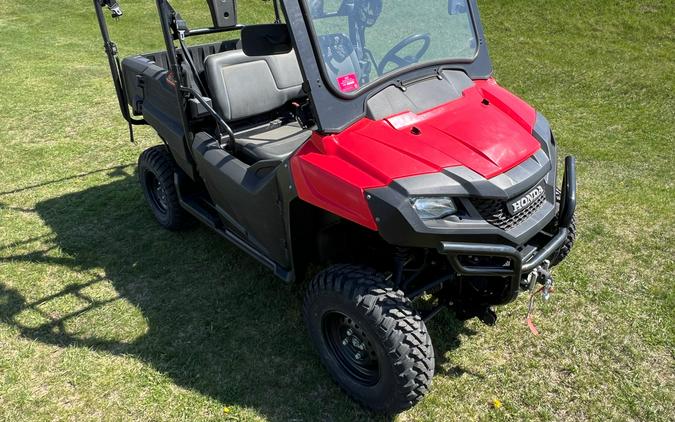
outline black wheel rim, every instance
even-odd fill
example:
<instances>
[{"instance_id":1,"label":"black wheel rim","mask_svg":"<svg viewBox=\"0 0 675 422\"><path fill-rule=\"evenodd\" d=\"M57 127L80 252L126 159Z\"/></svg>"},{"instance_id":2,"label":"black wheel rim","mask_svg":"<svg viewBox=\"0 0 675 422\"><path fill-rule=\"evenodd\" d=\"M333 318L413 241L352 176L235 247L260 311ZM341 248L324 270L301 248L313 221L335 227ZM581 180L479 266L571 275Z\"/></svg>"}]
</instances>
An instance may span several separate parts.
<instances>
[{"instance_id":1,"label":"black wheel rim","mask_svg":"<svg viewBox=\"0 0 675 422\"><path fill-rule=\"evenodd\" d=\"M339 312L328 312L323 316L322 327L323 335L330 351L341 369L359 383L363 385L370 386L377 384L380 378L380 370L377 355L370 339L363 329L350 318Z\"/></svg>"},{"instance_id":2,"label":"black wheel rim","mask_svg":"<svg viewBox=\"0 0 675 422\"><path fill-rule=\"evenodd\" d=\"M151 203L156 210L162 214L166 214L168 211L168 196L165 188L163 185L153 172L147 171L145 174L145 184Z\"/></svg>"}]
</instances>

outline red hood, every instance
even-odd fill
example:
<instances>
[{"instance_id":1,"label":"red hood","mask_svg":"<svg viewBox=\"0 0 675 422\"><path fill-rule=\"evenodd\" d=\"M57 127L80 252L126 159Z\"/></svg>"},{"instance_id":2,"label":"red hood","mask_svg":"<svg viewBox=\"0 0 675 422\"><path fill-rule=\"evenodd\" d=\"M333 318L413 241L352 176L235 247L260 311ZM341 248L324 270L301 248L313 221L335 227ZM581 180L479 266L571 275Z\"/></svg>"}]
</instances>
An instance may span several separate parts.
<instances>
[{"instance_id":1,"label":"red hood","mask_svg":"<svg viewBox=\"0 0 675 422\"><path fill-rule=\"evenodd\" d=\"M387 186L395 179L437 172L450 167L464 166L487 178L491 178L509 170L528 159L541 147L531 133L537 115L534 109L498 85L492 80L474 82L474 86L465 90L461 98L420 114L408 112L379 121L364 119L338 135L322 136L316 134L292 159L293 176L302 199L370 228L377 228L367 206L363 201L363 190Z\"/></svg>"},{"instance_id":2,"label":"red hood","mask_svg":"<svg viewBox=\"0 0 675 422\"><path fill-rule=\"evenodd\" d=\"M487 178L491 178L512 168L526 160L540 148L540 144L531 134L536 115L534 110L495 84L484 83L465 90L462 98L418 115L408 112L380 121L365 120L341 134L334 137L337 155L387 184L394 179L428 173L433 173L447 167L464 166Z\"/></svg>"}]
</instances>

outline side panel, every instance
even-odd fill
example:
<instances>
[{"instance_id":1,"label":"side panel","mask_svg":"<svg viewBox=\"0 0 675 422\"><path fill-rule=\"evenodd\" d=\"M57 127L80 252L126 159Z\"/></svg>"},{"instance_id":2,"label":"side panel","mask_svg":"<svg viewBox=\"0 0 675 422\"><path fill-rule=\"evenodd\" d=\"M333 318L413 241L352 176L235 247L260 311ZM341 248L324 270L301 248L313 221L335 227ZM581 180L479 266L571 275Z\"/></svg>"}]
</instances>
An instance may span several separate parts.
<instances>
[{"instance_id":1,"label":"side panel","mask_svg":"<svg viewBox=\"0 0 675 422\"><path fill-rule=\"evenodd\" d=\"M182 122L182 114L176 98L175 84L170 83L167 79L169 71L157 65L153 62L141 56L125 58L122 65L128 97L135 115L142 114L144 118L157 132L171 150L173 157L181 168L192 177L193 170L184 142L185 134Z\"/></svg>"},{"instance_id":2,"label":"side panel","mask_svg":"<svg viewBox=\"0 0 675 422\"><path fill-rule=\"evenodd\" d=\"M296 186L298 196L305 201L372 230L377 230L377 225L371 213L365 198L365 189L385 186L382 182L347 162L333 155L324 154L326 145L330 148L330 144L335 141L333 137L322 137L316 133L311 140L291 159L292 176Z\"/></svg>"},{"instance_id":3,"label":"side panel","mask_svg":"<svg viewBox=\"0 0 675 422\"><path fill-rule=\"evenodd\" d=\"M169 147L178 164L184 172L194 179L194 171L190 152L186 149L182 112L176 96L176 78L169 78L169 56L165 51L124 58L122 62L122 70L128 101L135 115L143 115L144 119L150 124ZM206 56L237 48L237 41L233 40L195 46L189 48L198 71L203 77L204 69L203 63Z\"/></svg>"},{"instance_id":4,"label":"side panel","mask_svg":"<svg viewBox=\"0 0 675 422\"><path fill-rule=\"evenodd\" d=\"M203 132L195 136L193 148L197 169L203 180L219 214L225 225L239 237L276 263L287 269L292 266L288 247L289 243L284 216L284 204L291 200L293 196L288 190L288 184L281 187L279 173L287 168L280 162L260 162L253 166L248 166L218 146L215 140ZM285 188L285 192L280 191Z\"/></svg>"}]
</instances>

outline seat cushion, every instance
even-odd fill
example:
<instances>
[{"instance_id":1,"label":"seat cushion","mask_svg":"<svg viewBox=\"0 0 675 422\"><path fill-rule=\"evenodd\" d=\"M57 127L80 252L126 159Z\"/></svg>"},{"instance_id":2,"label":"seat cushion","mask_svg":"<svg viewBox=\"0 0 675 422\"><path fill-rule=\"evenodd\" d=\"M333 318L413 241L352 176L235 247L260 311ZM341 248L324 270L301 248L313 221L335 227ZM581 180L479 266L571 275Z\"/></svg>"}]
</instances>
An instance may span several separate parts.
<instances>
[{"instance_id":1,"label":"seat cushion","mask_svg":"<svg viewBox=\"0 0 675 422\"><path fill-rule=\"evenodd\" d=\"M290 101L304 96L302 89L303 80L295 52L280 55L253 57L246 56L240 49L207 56L205 66L208 85L216 109L226 121L235 121L266 113L281 107Z\"/></svg>"},{"instance_id":2,"label":"seat cushion","mask_svg":"<svg viewBox=\"0 0 675 422\"><path fill-rule=\"evenodd\" d=\"M280 125L273 125L244 132L236 135L236 141L242 153L248 158L253 161L266 160L284 160L301 146L311 135L313 131L304 129L296 122Z\"/></svg>"}]
</instances>

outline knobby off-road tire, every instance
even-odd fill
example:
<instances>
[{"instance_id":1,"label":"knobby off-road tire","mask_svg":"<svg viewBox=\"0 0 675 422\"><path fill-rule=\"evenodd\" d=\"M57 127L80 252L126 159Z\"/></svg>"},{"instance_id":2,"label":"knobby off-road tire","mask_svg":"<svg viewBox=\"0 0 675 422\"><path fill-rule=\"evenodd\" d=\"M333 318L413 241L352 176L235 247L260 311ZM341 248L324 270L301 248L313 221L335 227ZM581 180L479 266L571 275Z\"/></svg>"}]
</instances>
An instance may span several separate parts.
<instances>
[{"instance_id":1,"label":"knobby off-road tire","mask_svg":"<svg viewBox=\"0 0 675 422\"><path fill-rule=\"evenodd\" d=\"M311 338L320 356L322 362L339 385L355 400L375 412L393 414L409 409L422 399L429 390L433 376L435 363L433 345L424 323L403 293L387 285L383 277L374 271L351 265L337 265L329 268L318 274L309 285L304 302L304 317ZM356 353L362 355L361 359L351 358Z\"/></svg>"},{"instance_id":2,"label":"knobby off-road tire","mask_svg":"<svg viewBox=\"0 0 675 422\"><path fill-rule=\"evenodd\" d=\"M175 163L166 146L162 145L148 148L141 154L138 164L138 176L145 197L155 217L161 226L169 230L178 230L187 226L191 221L191 217L180 205L174 181Z\"/></svg>"},{"instance_id":3,"label":"knobby off-road tire","mask_svg":"<svg viewBox=\"0 0 675 422\"><path fill-rule=\"evenodd\" d=\"M576 213L573 217L570 225L568 234L562 246L556 251L551 260L551 267L556 266L562 262L570 253L576 239L577 228L576 227ZM548 226L547 231L554 233L558 231L559 211L552 223ZM557 204L560 204L561 200L561 191L557 187L556 192L556 196Z\"/></svg>"}]
</instances>

